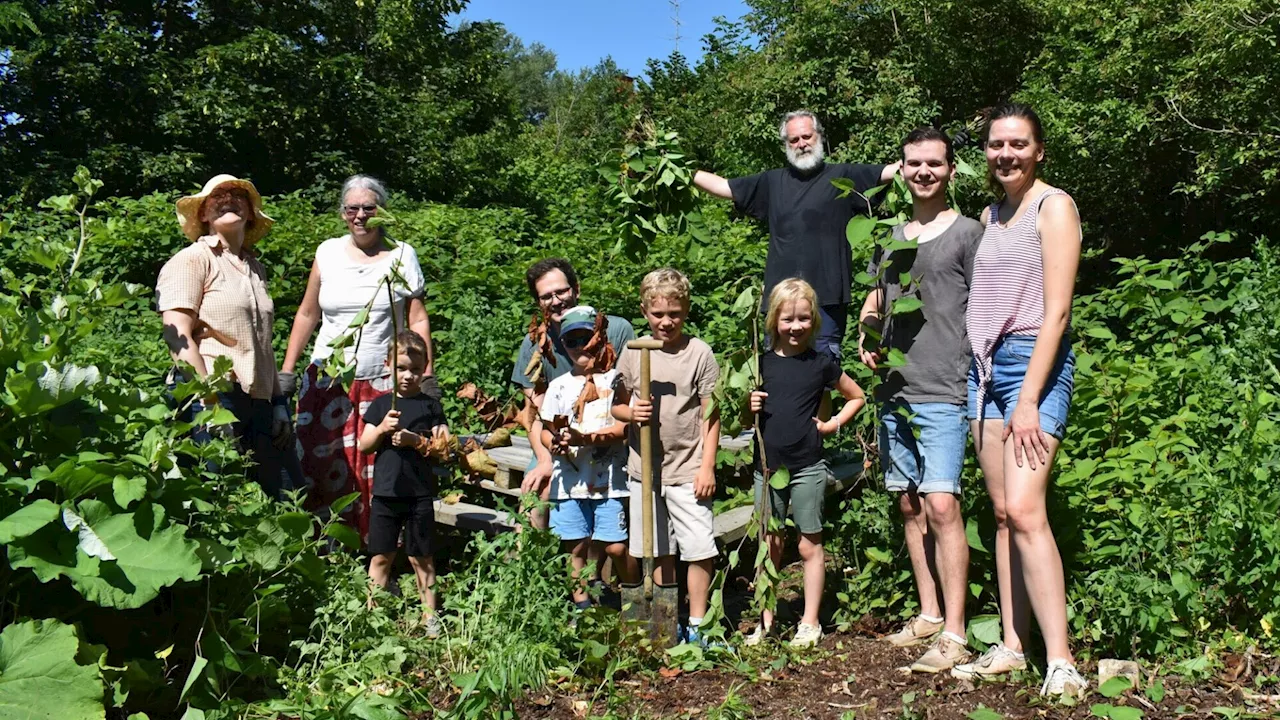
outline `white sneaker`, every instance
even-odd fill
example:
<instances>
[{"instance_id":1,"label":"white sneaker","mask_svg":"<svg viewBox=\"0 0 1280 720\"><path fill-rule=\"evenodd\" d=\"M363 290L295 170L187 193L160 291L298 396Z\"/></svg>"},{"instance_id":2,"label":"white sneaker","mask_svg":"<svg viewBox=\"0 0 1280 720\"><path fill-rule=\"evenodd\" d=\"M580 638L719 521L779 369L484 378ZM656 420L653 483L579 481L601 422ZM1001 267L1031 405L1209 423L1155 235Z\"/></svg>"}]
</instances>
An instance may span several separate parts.
<instances>
[{"instance_id":1,"label":"white sneaker","mask_svg":"<svg viewBox=\"0 0 1280 720\"><path fill-rule=\"evenodd\" d=\"M437 615L432 614L425 617L424 627L425 627L426 636L431 639L435 639L439 637L443 631L441 623Z\"/></svg>"},{"instance_id":2,"label":"white sneaker","mask_svg":"<svg viewBox=\"0 0 1280 720\"><path fill-rule=\"evenodd\" d=\"M804 623L799 623L795 637L789 643L791 647L804 648L816 646L823 636L823 631L819 625L811 625Z\"/></svg>"},{"instance_id":3,"label":"white sneaker","mask_svg":"<svg viewBox=\"0 0 1280 720\"><path fill-rule=\"evenodd\" d=\"M992 646L976 660L970 663L958 664L951 668L951 676L960 679L974 680L981 678L987 678L1026 668L1026 661L1024 656L1009 649L1001 643Z\"/></svg>"},{"instance_id":4,"label":"white sneaker","mask_svg":"<svg viewBox=\"0 0 1280 720\"><path fill-rule=\"evenodd\" d=\"M933 638L944 629L944 621L940 620L936 622L927 620L919 616L911 618L899 631L884 637L886 641L898 647L910 647L928 644Z\"/></svg>"},{"instance_id":5,"label":"white sneaker","mask_svg":"<svg viewBox=\"0 0 1280 720\"><path fill-rule=\"evenodd\" d=\"M1078 699L1082 697L1088 686L1088 681L1080 675L1074 666L1065 660L1055 660L1050 662L1046 672L1045 680L1040 691L1041 696L1058 696L1067 695Z\"/></svg>"},{"instance_id":6,"label":"white sneaker","mask_svg":"<svg viewBox=\"0 0 1280 720\"><path fill-rule=\"evenodd\" d=\"M767 626L762 622L757 624L751 633L747 635L744 641L743 646L752 647L760 645L766 637L774 634L773 630L773 626Z\"/></svg>"}]
</instances>

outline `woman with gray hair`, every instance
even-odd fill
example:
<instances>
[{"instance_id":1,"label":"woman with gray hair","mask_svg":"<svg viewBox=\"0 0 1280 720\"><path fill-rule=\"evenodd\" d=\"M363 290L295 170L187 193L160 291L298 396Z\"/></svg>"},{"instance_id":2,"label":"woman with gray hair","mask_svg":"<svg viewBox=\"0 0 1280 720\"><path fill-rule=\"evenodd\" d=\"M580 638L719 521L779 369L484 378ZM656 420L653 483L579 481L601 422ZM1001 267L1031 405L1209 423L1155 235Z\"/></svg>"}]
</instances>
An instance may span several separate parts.
<instances>
[{"instance_id":1,"label":"woman with gray hair","mask_svg":"<svg viewBox=\"0 0 1280 720\"><path fill-rule=\"evenodd\" d=\"M344 511L364 539L367 532L373 458L357 451L356 442L363 428L362 410L369 402L393 389L392 373L386 362L396 324L405 324L426 341L427 361L423 391L439 400L440 391L434 376L429 320L423 301L425 280L414 248L391 240L383 227L368 223L387 203L387 192L381 182L365 174L349 177L342 187L340 211L349 231L345 236L328 239L318 246L303 299L294 321L280 376L284 393L298 392L297 437L302 453L303 474L310 489L307 505L322 514L336 498L358 490L361 498ZM349 387L324 376L320 369L334 352L333 342L346 333L359 313L370 303L374 299L358 343L344 346L345 362L355 364L355 376ZM312 361L298 379L295 368L318 325L320 330L312 352ZM393 282L395 312L382 284L395 267L404 282Z\"/></svg>"}]
</instances>

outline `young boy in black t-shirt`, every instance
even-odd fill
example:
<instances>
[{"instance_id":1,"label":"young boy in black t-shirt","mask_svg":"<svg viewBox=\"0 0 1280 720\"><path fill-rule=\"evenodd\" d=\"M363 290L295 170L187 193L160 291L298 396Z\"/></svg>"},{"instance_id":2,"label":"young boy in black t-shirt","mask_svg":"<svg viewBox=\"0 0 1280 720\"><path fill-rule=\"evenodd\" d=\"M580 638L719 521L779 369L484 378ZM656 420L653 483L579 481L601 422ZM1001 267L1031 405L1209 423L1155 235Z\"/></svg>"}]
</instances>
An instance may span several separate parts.
<instances>
[{"instance_id":1,"label":"young boy in black t-shirt","mask_svg":"<svg viewBox=\"0 0 1280 720\"><path fill-rule=\"evenodd\" d=\"M387 360L389 366L394 359L393 382L396 409L392 409L392 394L383 395L371 402L364 415L366 424L358 443L358 449L366 454L376 452L367 549L373 554L369 569L370 582L384 588L388 586L400 536L404 530L404 547L415 573L419 594L424 606L424 620L428 635L435 638L439 633L434 587L435 573L433 561L435 480L432 468L425 454L430 437L448 437L448 431L441 402L420 392L427 359L425 342L416 333L407 331L397 335L398 356Z\"/></svg>"}]
</instances>

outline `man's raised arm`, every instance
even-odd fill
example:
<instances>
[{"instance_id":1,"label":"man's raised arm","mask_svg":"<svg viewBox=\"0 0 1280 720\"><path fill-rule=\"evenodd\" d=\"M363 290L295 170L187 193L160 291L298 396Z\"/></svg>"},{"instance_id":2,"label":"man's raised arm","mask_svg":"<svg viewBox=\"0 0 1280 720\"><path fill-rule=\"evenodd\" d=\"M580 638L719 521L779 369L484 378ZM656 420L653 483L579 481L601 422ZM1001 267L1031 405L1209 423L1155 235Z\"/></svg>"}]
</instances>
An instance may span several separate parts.
<instances>
[{"instance_id":1,"label":"man's raised arm","mask_svg":"<svg viewBox=\"0 0 1280 720\"><path fill-rule=\"evenodd\" d=\"M695 186L707 193L725 199L733 199L732 191L728 180L713 173L699 170L695 174L693 180Z\"/></svg>"}]
</instances>

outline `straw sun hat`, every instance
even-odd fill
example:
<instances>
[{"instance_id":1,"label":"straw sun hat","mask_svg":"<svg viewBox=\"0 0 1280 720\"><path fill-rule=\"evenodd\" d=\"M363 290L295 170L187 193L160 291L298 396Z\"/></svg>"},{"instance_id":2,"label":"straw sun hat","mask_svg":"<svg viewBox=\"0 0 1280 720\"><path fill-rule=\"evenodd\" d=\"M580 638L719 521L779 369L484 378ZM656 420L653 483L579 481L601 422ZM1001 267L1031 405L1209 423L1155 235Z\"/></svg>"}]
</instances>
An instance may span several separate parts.
<instances>
[{"instance_id":1,"label":"straw sun hat","mask_svg":"<svg viewBox=\"0 0 1280 720\"><path fill-rule=\"evenodd\" d=\"M181 198L176 203L177 218L184 234L193 241L210 232L201 218L201 207L205 199L218 188L228 186L241 189L248 194L254 215L254 222L245 229L245 246L249 247L265 236L275 222L262 212L262 198L251 182L226 174L220 174L208 180L199 193Z\"/></svg>"}]
</instances>

